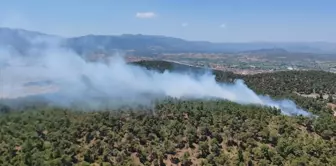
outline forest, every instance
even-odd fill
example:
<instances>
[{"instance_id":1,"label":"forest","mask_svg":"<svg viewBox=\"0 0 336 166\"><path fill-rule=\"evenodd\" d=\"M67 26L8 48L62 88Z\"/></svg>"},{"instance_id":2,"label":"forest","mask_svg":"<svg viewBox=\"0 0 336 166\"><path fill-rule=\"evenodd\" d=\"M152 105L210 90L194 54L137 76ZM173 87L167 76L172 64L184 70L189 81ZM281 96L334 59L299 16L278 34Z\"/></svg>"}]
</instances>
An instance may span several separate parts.
<instances>
[{"instance_id":1,"label":"forest","mask_svg":"<svg viewBox=\"0 0 336 166\"><path fill-rule=\"evenodd\" d=\"M279 109L250 105L242 105L222 100L182 100L171 98L156 102L153 107L125 107L117 109L84 111L73 108L62 108L39 104L15 108L10 107L3 103L0 107L0 165L44 165L95 165L99 166L120 165L147 165L162 166L179 165L183 166L198 165L219 165L268 165L336 165L336 119L331 108L327 107L327 103L335 102L335 99L311 98L300 96L293 92L305 94L316 93L335 95L336 74L319 71L294 71L260 74L247 76L239 75L229 72L213 71L218 82L232 82L238 78L244 80L246 84L258 93L265 94L278 98L291 98L301 107L317 115L316 117L291 116L282 115ZM143 62L136 63L152 70L176 70L175 65L167 62ZM178 70L190 71L194 69L181 65Z\"/></svg>"}]
</instances>

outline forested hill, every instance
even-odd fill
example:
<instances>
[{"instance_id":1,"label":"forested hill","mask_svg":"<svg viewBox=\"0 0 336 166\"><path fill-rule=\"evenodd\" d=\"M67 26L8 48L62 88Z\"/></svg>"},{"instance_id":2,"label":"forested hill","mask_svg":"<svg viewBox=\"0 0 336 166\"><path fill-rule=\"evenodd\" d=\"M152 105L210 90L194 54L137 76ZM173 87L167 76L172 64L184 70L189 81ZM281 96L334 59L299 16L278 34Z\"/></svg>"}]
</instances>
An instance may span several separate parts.
<instances>
[{"instance_id":1,"label":"forested hill","mask_svg":"<svg viewBox=\"0 0 336 166\"><path fill-rule=\"evenodd\" d=\"M206 69L204 68L197 67L185 65L171 62L156 60L141 60L143 61L132 62L132 64L138 65L144 67L149 70L155 70L160 72L164 72L165 70L169 71L182 72L202 72Z\"/></svg>"},{"instance_id":2,"label":"forested hill","mask_svg":"<svg viewBox=\"0 0 336 166\"><path fill-rule=\"evenodd\" d=\"M189 166L194 165L219 165L327 165L334 166L336 162L336 131L335 118L323 115L315 119L300 117L292 117L281 115L278 110L253 106L245 106L225 101L190 101L168 100L156 105L155 114L145 108L139 108L90 112L84 112L66 109L42 107L10 112L0 115L0 165L32 165L36 166L43 165L102 165L106 166L117 165L158 165L162 166L179 165Z\"/></svg>"},{"instance_id":3,"label":"forested hill","mask_svg":"<svg viewBox=\"0 0 336 166\"><path fill-rule=\"evenodd\" d=\"M269 95L275 98L288 98L294 100L299 106L316 114L324 113L333 114L332 110L327 107L327 102L336 104L336 74L323 71L284 71L269 73L264 73L252 75L241 75L231 72L227 72L216 70L211 72L215 75L218 82L232 82L236 79L243 79L248 86L259 94ZM191 72L195 71L201 73L208 69L193 67L165 61L142 61L138 62L134 62L133 64L142 66L148 69L155 70L162 72L166 70L171 71L178 71ZM304 94L308 95L312 93L316 93L320 96L331 96L326 100L320 98L322 97L314 98L304 97L297 94Z\"/></svg>"},{"instance_id":4,"label":"forested hill","mask_svg":"<svg viewBox=\"0 0 336 166\"><path fill-rule=\"evenodd\" d=\"M116 50L134 53L136 55L148 56L157 55L161 53L192 52L236 52L256 50L266 53L265 50L277 48L278 49L284 49L290 52L314 53L318 57L322 58L321 54L336 54L336 44L334 43L321 42L291 43L254 42L248 43L216 43L204 41L190 41L178 38L165 36L136 34L110 35L88 35L68 38L59 36L46 34L38 32L19 29L4 28L0 27L0 46L26 56L31 50L44 48L51 43L58 43L63 47L70 49L81 55L93 54L98 53L111 54L116 53Z\"/></svg>"},{"instance_id":5,"label":"forested hill","mask_svg":"<svg viewBox=\"0 0 336 166\"><path fill-rule=\"evenodd\" d=\"M244 79L247 84L252 88L261 93L268 94L274 96L296 92L304 94L318 93L329 94L336 94L336 74L328 72L322 71L283 71L268 73L263 73L251 75L243 75L235 74L231 72L227 72L216 70L211 71L216 75L217 81L222 82L229 82L235 79L239 78ZM183 71L194 72L201 72L209 69L184 65L165 61L141 61L137 62L133 62L133 64L142 66L148 69L152 70L156 70L162 72L166 70L171 71L175 71L179 72Z\"/></svg>"},{"instance_id":6,"label":"forested hill","mask_svg":"<svg viewBox=\"0 0 336 166\"><path fill-rule=\"evenodd\" d=\"M281 71L283 72L266 73L246 76L245 79L249 85L253 88L257 90L262 93L266 93L272 95L278 95L280 94L296 92L304 94L310 94L314 93L323 94L327 94L336 95L336 74L328 72L322 71Z\"/></svg>"},{"instance_id":7,"label":"forested hill","mask_svg":"<svg viewBox=\"0 0 336 166\"><path fill-rule=\"evenodd\" d=\"M308 87L314 86L323 93L332 93L328 86L334 84L328 80L335 78L329 73L313 71L297 72L285 72L245 76L238 75L228 72L214 71L217 81L230 82L236 78L243 78L248 85L259 92L269 93L273 96L292 98L302 107L318 115L317 117L290 116L282 115L278 109L248 105L241 105L227 101L219 100L179 100L169 98L163 101L157 101L152 108L137 107L89 111L84 112L73 108L59 108L46 105L34 105L20 109L14 109L0 104L0 165L69 166L75 165L82 166L92 166L99 165L104 166L121 165L148 166L146 165L161 166L179 165L184 166L197 165L201 166L246 165L250 166L255 165L265 166L274 165L300 165L336 166L336 118L332 116L331 110L326 107L326 100L301 97L291 91L305 92L305 88L299 86ZM155 62L139 62L135 64L162 71L166 68L172 70L176 69L183 70L190 68L169 63L170 62ZM283 83L287 80L299 80L301 84ZM277 93L284 89L284 93ZM314 74L315 78L309 74Z\"/></svg>"}]
</instances>

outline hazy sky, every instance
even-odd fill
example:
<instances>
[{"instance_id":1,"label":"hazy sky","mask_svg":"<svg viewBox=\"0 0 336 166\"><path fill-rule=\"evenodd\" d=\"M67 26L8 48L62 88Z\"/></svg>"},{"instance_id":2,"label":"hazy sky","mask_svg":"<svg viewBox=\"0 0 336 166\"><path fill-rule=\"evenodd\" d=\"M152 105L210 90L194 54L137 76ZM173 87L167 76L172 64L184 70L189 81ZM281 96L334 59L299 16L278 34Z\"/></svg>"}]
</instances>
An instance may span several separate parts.
<instances>
[{"instance_id":1,"label":"hazy sky","mask_svg":"<svg viewBox=\"0 0 336 166\"><path fill-rule=\"evenodd\" d=\"M0 26L21 28L66 36L74 36L90 34L109 34L113 35L126 34L142 34L163 35L182 38L192 40L205 40L217 42L266 41L329 41L336 42L336 0L233 0L229 1L219 0L0 0Z\"/></svg>"}]
</instances>

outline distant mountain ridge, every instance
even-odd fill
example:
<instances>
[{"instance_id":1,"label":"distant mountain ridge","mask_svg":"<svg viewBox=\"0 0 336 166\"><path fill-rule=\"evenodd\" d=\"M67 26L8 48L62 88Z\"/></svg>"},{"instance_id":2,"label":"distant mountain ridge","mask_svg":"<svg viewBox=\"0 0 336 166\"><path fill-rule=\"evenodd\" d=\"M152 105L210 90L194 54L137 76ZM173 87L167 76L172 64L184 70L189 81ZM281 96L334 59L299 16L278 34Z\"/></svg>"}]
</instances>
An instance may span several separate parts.
<instances>
[{"instance_id":1,"label":"distant mountain ridge","mask_svg":"<svg viewBox=\"0 0 336 166\"><path fill-rule=\"evenodd\" d=\"M320 42L284 43L259 42L251 43L216 43L204 41L190 41L178 38L153 35L133 35L129 34L119 35L90 35L68 38L20 29L0 28L0 48L4 47L13 49L22 54L29 50L32 47L45 47L49 41L57 41L64 47L72 50L82 55L96 53L112 53L116 51L123 51L132 53L136 55L157 55L161 53L171 53L194 52L244 52L254 50L271 49L275 48L290 52L320 53L318 54L336 53L336 43Z\"/></svg>"}]
</instances>

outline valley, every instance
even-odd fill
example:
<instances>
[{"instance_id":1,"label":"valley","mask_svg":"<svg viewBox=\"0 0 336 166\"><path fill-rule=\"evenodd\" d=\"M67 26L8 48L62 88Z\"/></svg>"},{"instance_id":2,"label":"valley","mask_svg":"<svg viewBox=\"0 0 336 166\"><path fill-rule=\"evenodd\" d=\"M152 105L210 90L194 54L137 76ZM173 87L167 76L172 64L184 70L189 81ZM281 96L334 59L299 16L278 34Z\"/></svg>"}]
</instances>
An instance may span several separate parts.
<instances>
[{"instance_id":1,"label":"valley","mask_svg":"<svg viewBox=\"0 0 336 166\"><path fill-rule=\"evenodd\" d=\"M90 35L68 38L19 29L0 28L0 48L6 51L0 52L0 84L0 165L33 165L39 166L50 165L107 166L118 165L163 166L258 165L336 165L336 72L335 48L333 43L219 43L190 41L170 37L150 35Z\"/></svg>"}]
</instances>

